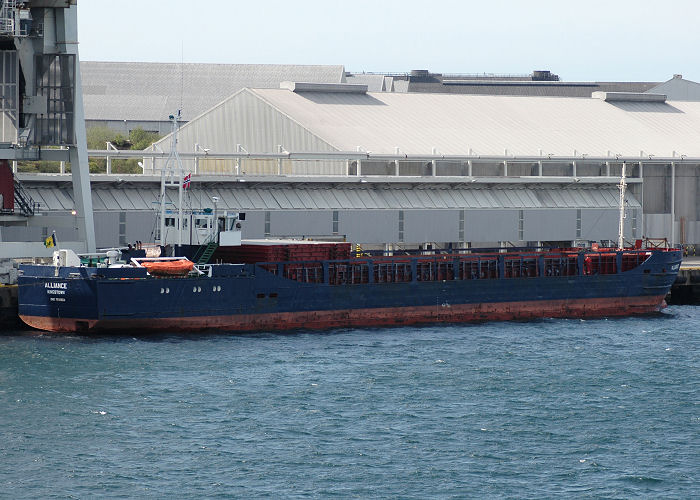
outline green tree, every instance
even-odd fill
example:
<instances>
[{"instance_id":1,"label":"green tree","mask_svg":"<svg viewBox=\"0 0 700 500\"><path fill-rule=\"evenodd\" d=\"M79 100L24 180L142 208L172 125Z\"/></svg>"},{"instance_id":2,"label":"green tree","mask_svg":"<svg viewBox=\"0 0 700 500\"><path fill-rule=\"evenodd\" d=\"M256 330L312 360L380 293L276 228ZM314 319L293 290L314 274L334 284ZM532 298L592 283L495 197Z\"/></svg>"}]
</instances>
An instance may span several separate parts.
<instances>
[{"instance_id":1,"label":"green tree","mask_svg":"<svg viewBox=\"0 0 700 500\"><path fill-rule=\"evenodd\" d=\"M103 126L94 126L87 129L87 141L88 149L104 150L108 141L119 149L142 150L147 148L154 142L161 138L157 133L146 131L139 127L130 131L129 138L125 138L122 134ZM112 159L112 173L137 174L143 172L138 165L139 159ZM106 159L102 158L89 158L90 173L102 173L106 171Z\"/></svg>"},{"instance_id":2,"label":"green tree","mask_svg":"<svg viewBox=\"0 0 700 500\"><path fill-rule=\"evenodd\" d=\"M104 126L94 126L87 128L87 149L105 150L108 141L120 149L143 150L161 138L157 133L146 131L141 128L136 128L129 133L129 138L124 137L124 135ZM36 162L24 161L18 163L18 170L22 172L55 173L60 172L60 163L43 161ZM143 172L138 164L141 159L133 158L131 159L112 159L112 172L120 174L138 174ZM106 159L90 157L89 162L89 173L106 173ZM66 164L66 172L70 172L70 164Z\"/></svg>"},{"instance_id":3,"label":"green tree","mask_svg":"<svg viewBox=\"0 0 700 500\"><path fill-rule=\"evenodd\" d=\"M159 140L161 136L155 132L146 131L141 128L137 128L130 131L129 138L133 150L142 150L147 148L153 143Z\"/></svg>"},{"instance_id":4,"label":"green tree","mask_svg":"<svg viewBox=\"0 0 700 500\"><path fill-rule=\"evenodd\" d=\"M126 140L123 135L112 130L105 126L93 126L86 129L87 140L87 145L88 149L102 150L106 149L106 143L111 142L116 145L116 142L122 142Z\"/></svg>"},{"instance_id":5,"label":"green tree","mask_svg":"<svg viewBox=\"0 0 700 500\"><path fill-rule=\"evenodd\" d=\"M46 173L60 173L60 162L38 161L19 161L17 167L19 172ZM67 163L66 167L68 172L69 171Z\"/></svg>"}]
</instances>

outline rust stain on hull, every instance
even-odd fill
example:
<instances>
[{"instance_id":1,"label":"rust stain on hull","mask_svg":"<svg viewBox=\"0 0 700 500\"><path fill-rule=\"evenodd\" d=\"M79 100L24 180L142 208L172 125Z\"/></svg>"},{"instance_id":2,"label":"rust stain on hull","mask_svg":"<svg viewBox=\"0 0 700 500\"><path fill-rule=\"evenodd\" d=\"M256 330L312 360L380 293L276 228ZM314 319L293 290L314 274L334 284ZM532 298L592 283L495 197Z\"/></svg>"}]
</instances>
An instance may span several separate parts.
<instances>
[{"instance_id":1,"label":"rust stain on hull","mask_svg":"<svg viewBox=\"0 0 700 500\"><path fill-rule=\"evenodd\" d=\"M20 318L28 325L38 329L55 332L115 331L132 329L140 331L200 331L207 330L236 331L253 331L303 329L326 329L344 327L390 326L436 323L450 323L539 319L544 318L594 318L645 314L657 312L665 307L664 296L647 296L596 299L556 300L469 304L387 308L371 308L351 310L311 311L262 314L244 314L213 316L199 316L160 318L102 319L57 318L24 315Z\"/></svg>"}]
</instances>

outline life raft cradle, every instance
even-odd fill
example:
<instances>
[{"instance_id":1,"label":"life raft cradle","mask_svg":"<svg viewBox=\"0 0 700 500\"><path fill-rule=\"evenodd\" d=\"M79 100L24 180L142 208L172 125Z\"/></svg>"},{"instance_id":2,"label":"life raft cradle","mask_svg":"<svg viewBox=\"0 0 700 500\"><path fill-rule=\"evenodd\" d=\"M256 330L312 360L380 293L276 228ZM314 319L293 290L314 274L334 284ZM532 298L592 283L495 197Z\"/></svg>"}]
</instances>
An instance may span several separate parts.
<instances>
[{"instance_id":1,"label":"life raft cradle","mask_svg":"<svg viewBox=\"0 0 700 500\"><path fill-rule=\"evenodd\" d=\"M138 267L142 267L146 269L148 273L154 276L184 276L190 273L194 267L194 263L188 259L179 257L171 258L132 258L132 262Z\"/></svg>"}]
</instances>

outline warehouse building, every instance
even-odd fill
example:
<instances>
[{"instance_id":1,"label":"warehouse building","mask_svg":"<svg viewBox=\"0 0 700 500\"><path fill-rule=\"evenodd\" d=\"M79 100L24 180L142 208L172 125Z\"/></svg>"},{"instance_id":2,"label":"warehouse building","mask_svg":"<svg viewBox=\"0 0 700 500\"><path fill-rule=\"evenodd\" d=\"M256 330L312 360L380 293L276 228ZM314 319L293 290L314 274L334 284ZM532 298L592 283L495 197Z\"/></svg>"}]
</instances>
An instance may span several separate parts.
<instances>
[{"instance_id":1,"label":"warehouse building","mask_svg":"<svg viewBox=\"0 0 700 500\"><path fill-rule=\"evenodd\" d=\"M644 92L656 87L660 82L566 82L549 71L534 71L530 75L444 74L418 69L405 73L368 74L348 71L341 65L275 65L239 64L110 62L82 61L81 66L86 123L87 127L106 126L126 136L136 127L164 135L170 131L168 116L181 108L183 123L198 116L243 88L278 88L282 81L365 84L371 92L462 93L467 94L589 97L593 91ZM657 92L665 93L673 100L685 100L675 98L667 86Z\"/></svg>"},{"instance_id":2,"label":"warehouse building","mask_svg":"<svg viewBox=\"0 0 700 500\"><path fill-rule=\"evenodd\" d=\"M495 96L370 92L364 86L286 83L279 89L243 89L180 128L178 147L184 156L200 147L199 158L184 157L185 171L194 173L186 201L191 208L245 211L244 238L291 236L343 238L364 245L419 246L515 245L542 242L572 243L578 240L615 240L617 235L619 178L624 160L629 183L625 224L625 238L665 237L676 243L697 244L700 240L698 193L700 186L700 102L666 100L664 95L601 93L589 98ZM160 173L164 160L144 154L145 176L93 176L93 198L99 247L153 239ZM71 210L70 189L55 176L34 177L27 191L46 208L47 223ZM34 224L37 238L54 229L38 219ZM152 149L167 152L171 141L167 136ZM175 203L176 195L168 193L168 203Z\"/></svg>"},{"instance_id":3,"label":"warehouse building","mask_svg":"<svg viewBox=\"0 0 700 500\"><path fill-rule=\"evenodd\" d=\"M341 83L344 79L344 67L340 65L279 65L233 64L105 62L81 61L86 126L106 126L128 137L130 131L137 128L163 135L170 131L168 116L181 108L184 123L199 115L244 87L259 88L278 88L280 81L291 80L324 83Z\"/></svg>"}]
</instances>

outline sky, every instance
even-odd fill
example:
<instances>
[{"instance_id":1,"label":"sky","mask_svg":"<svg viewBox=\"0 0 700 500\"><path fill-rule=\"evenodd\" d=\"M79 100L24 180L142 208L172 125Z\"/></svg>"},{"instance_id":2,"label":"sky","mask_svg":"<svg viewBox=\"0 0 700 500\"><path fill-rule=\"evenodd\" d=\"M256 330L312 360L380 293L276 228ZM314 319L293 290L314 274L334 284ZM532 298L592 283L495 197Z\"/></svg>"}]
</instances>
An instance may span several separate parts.
<instances>
[{"instance_id":1,"label":"sky","mask_svg":"<svg viewBox=\"0 0 700 500\"><path fill-rule=\"evenodd\" d=\"M700 82L700 30L696 29L700 13L698 0L668 0L664 2L644 0L589 0L585 2L540 0L425 0L420 2L411 0L321 0L206 0L78 0L79 47L81 60L245 64L304 64L343 65L348 72L406 73L418 68L445 74L529 74L534 70L550 70L565 81L665 81L680 73L687 79Z\"/></svg>"}]
</instances>

